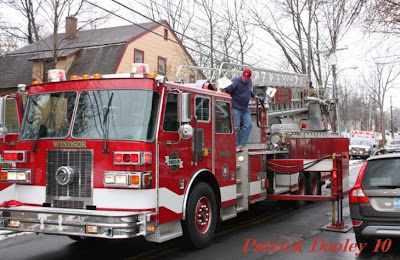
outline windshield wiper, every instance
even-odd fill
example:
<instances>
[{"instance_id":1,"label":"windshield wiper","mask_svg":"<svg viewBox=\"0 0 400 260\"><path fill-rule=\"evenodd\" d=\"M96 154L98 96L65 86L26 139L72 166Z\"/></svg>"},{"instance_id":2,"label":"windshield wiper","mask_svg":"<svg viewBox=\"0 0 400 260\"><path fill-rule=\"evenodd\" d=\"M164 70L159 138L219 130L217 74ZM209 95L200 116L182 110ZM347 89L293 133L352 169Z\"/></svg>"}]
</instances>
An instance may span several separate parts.
<instances>
[{"instance_id":1,"label":"windshield wiper","mask_svg":"<svg viewBox=\"0 0 400 260\"><path fill-rule=\"evenodd\" d=\"M104 115L103 122L103 152L108 153L109 151L107 148L107 143L109 131L108 126L108 116L110 109L114 93L112 93L109 99L109 101Z\"/></svg>"}]
</instances>

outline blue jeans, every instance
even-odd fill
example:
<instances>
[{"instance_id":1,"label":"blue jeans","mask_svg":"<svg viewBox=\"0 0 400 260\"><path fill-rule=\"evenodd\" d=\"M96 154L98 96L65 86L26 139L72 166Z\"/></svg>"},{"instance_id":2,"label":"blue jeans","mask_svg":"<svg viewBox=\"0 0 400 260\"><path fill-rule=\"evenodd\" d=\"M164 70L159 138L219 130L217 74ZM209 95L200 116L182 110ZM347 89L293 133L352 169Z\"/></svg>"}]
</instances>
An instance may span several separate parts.
<instances>
[{"instance_id":1,"label":"blue jeans","mask_svg":"<svg viewBox=\"0 0 400 260\"><path fill-rule=\"evenodd\" d=\"M236 137L236 146L241 146L245 147L252 128L251 119L250 109L242 110L234 108L233 107L234 122ZM242 127L240 127L241 122L242 123ZM239 130L240 128L240 134L239 132L238 134Z\"/></svg>"}]
</instances>

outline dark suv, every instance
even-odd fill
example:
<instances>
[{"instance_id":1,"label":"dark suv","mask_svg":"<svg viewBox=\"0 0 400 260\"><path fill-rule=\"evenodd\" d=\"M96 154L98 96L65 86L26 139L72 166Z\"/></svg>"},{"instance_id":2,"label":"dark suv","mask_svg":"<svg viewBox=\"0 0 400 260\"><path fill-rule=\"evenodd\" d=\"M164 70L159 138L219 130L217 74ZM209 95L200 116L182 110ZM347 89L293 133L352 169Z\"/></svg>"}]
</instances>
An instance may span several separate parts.
<instances>
[{"instance_id":1,"label":"dark suv","mask_svg":"<svg viewBox=\"0 0 400 260\"><path fill-rule=\"evenodd\" d=\"M362 167L358 175L355 185L350 191L349 195L350 211L357 243L368 243L369 248L373 247L379 241L383 241L388 238L400 238L400 154L385 154L368 158Z\"/></svg>"}]
</instances>

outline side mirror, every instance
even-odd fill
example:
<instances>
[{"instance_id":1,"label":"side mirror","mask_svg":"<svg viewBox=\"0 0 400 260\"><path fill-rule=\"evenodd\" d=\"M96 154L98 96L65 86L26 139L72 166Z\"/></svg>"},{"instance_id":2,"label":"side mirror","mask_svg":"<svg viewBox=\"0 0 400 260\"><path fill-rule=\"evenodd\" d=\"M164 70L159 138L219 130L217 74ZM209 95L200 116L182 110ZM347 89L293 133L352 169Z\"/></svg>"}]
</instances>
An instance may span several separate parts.
<instances>
[{"instance_id":1,"label":"side mirror","mask_svg":"<svg viewBox=\"0 0 400 260\"><path fill-rule=\"evenodd\" d=\"M183 139L188 139L192 137L193 135L193 130L192 126L188 124L185 124L180 126L178 131L180 135Z\"/></svg>"},{"instance_id":2,"label":"side mirror","mask_svg":"<svg viewBox=\"0 0 400 260\"><path fill-rule=\"evenodd\" d=\"M182 124L189 123L191 120L191 97L190 93L179 93L178 96L178 110L177 117L178 115L177 121Z\"/></svg>"}]
</instances>

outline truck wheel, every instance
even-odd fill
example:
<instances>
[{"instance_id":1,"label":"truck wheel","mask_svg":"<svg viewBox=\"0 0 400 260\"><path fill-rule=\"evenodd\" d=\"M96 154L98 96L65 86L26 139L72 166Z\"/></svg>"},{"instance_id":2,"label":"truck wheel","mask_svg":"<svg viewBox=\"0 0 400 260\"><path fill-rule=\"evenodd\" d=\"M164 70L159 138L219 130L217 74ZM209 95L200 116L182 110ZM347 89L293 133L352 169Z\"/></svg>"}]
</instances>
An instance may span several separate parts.
<instances>
[{"instance_id":1,"label":"truck wheel","mask_svg":"<svg viewBox=\"0 0 400 260\"><path fill-rule=\"evenodd\" d=\"M190 193L186 210L186 219L182 222L185 242L187 242L189 246L196 248L203 248L207 246L212 242L215 232L217 221L217 208L216 199L213 191L207 183L202 182L197 184Z\"/></svg>"},{"instance_id":2,"label":"truck wheel","mask_svg":"<svg viewBox=\"0 0 400 260\"><path fill-rule=\"evenodd\" d=\"M306 188L307 188L306 193L308 195L321 195L321 178L318 173L314 172L316 173L309 173L309 179L308 177Z\"/></svg>"},{"instance_id":3,"label":"truck wheel","mask_svg":"<svg viewBox=\"0 0 400 260\"><path fill-rule=\"evenodd\" d=\"M306 195L306 180L303 172L300 172L298 178L298 189L294 192L290 194L297 195ZM302 200L292 201L292 207L296 208L300 208L304 206L305 205L305 201Z\"/></svg>"}]
</instances>

